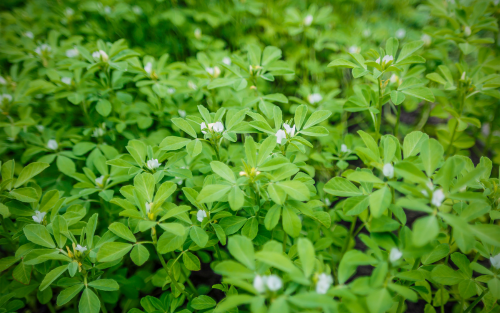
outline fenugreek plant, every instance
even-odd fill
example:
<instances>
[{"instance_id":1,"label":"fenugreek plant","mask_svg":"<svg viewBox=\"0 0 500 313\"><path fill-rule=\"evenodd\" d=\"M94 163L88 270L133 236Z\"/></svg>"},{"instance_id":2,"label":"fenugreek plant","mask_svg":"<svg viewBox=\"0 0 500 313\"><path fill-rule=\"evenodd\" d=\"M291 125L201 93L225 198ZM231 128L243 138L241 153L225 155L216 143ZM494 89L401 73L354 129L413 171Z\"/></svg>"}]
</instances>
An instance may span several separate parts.
<instances>
[{"instance_id":1,"label":"fenugreek plant","mask_svg":"<svg viewBox=\"0 0 500 313\"><path fill-rule=\"evenodd\" d=\"M500 3L488 0L368 1L190 1L41 1L0 3L0 312L127 312L131 313L250 312L359 312L363 313L440 312L500 312L500 90L500 56L498 26Z\"/></svg>"}]
</instances>

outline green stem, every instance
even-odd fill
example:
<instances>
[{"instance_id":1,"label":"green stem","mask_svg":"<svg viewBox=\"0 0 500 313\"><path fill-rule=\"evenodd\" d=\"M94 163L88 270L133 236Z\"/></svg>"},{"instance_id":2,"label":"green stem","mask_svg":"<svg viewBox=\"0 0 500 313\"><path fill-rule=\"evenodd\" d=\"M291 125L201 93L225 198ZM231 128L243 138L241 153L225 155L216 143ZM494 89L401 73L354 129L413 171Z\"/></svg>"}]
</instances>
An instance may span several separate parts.
<instances>
[{"instance_id":1,"label":"green stem","mask_svg":"<svg viewBox=\"0 0 500 313\"><path fill-rule=\"evenodd\" d=\"M493 139L494 127L495 125L496 127L495 120L496 118L500 107L500 103L498 104L497 104L495 109L494 112L493 117L490 123L489 124L490 127L488 136L486 140L485 146L483 151L483 155L486 156L487 155L490 148L492 137Z\"/></svg>"},{"instance_id":2,"label":"green stem","mask_svg":"<svg viewBox=\"0 0 500 313\"><path fill-rule=\"evenodd\" d=\"M378 79L378 93L379 97L378 108L379 112L377 117L376 134L376 139L378 142L378 140L380 136L381 125L382 115L382 102L381 104L382 96L382 81L380 77Z\"/></svg>"},{"instance_id":3,"label":"green stem","mask_svg":"<svg viewBox=\"0 0 500 313\"><path fill-rule=\"evenodd\" d=\"M158 251L157 242L156 228L154 226L152 229L152 237L155 248L156 251L161 263L172 283L174 284L175 288L179 290L190 300L192 299L192 296L189 294L183 289L180 286L173 276L168 268L167 264L166 264L162 254Z\"/></svg>"},{"instance_id":4,"label":"green stem","mask_svg":"<svg viewBox=\"0 0 500 313\"><path fill-rule=\"evenodd\" d=\"M220 252L219 244L218 242L215 246L215 248L219 261L222 261L221 253Z\"/></svg>"},{"instance_id":5,"label":"green stem","mask_svg":"<svg viewBox=\"0 0 500 313\"><path fill-rule=\"evenodd\" d=\"M464 311L464 313L468 313L472 311L472 310L481 300L484 296L489 290L488 288L481 293L479 297L477 297L475 301Z\"/></svg>"},{"instance_id":6,"label":"green stem","mask_svg":"<svg viewBox=\"0 0 500 313\"><path fill-rule=\"evenodd\" d=\"M349 232L343 247L342 250L342 256L344 255L347 250L351 239L354 231L357 220L357 216L355 216L353 221L352 222L350 227L350 231Z\"/></svg>"},{"instance_id":7,"label":"green stem","mask_svg":"<svg viewBox=\"0 0 500 313\"><path fill-rule=\"evenodd\" d=\"M394 136L396 137L398 136L398 132L400 121L400 117L402 108L402 104L399 104L397 108L397 117L394 132Z\"/></svg>"},{"instance_id":8,"label":"green stem","mask_svg":"<svg viewBox=\"0 0 500 313\"><path fill-rule=\"evenodd\" d=\"M285 253L286 253L287 238L288 236L286 232L284 230L284 235L282 245L284 254Z\"/></svg>"}]
</instances>

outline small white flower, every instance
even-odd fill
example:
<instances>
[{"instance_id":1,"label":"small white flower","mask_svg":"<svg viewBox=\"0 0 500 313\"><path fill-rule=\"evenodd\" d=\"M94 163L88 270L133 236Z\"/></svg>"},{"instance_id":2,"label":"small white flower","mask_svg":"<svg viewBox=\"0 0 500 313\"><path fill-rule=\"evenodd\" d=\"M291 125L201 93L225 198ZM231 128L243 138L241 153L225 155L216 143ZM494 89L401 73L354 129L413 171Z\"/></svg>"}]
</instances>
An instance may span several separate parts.
<instances>
[{"instance_id":1,"label":"small white flower","mask_svg":"<svg viewBox=\"0 0 500 313\"><path fill-rule=\"evenodd\" d=\"M42 125L37 125L35 126L39 132L44 132L42 131L46 128Z\"/></svg>"},{"instance_id":2,"label":"small white flower","mask_svg":"<svg viewBox=\"0 0 500 313\"><path fill-rule=\"evenodd\" d=\"M390 262L394 263L395 262L401 258L403 254L401 251L396 248L392 248L390 252L389 257Z\"/></svg>"},{"instance_id":3,"label":"small white flower","mask_svg":"<svg viewBox=\"0 0 500 313\"><path fill-rule=\"evenodd\" d=\"M208 127L213 129L213 131L220 133L224 131L224 125L220 122L215 122L217 123L210 124ZM211 127L209 126L212 125Z\"/></svg>"},{"instance_id":4,"label":"small white flower","mask_svg":"<svg viewBox=\"0 0 500 313\"><path fill-rule=\"evenodd\" d=\"M176 90L175 88L168 88L167 91L167 93L172 94L173 94L177 91Z\"/></svg>"},{"instance_id":5,"label":"small white flower","mask_svg":"<svg viewBox=\"0 0 500 313\"><path fill-rule=\"evenodd\" d=\"M395 37L399 39L403 39L406 35L406 30L402 28L401 28L397 30L395 34Z\"/></svg>"},{"instance_id":6,"label":"small white flower","mask_svg":"<svg viewBox=\"0 0 500 313\"><path fill-rule=\"evenodd\" d=\"M392 164L390 163L385 163L383 167L383 172L384 176L390 179L394 177L394 168Z\"/></svg>"},{"instance_id":7,"label":"small white flower","mask_svg":"<svg viewBox=\"0 0 500 313\"><path fill-rule=\"evenodd\" d=\"M196 39L201 39L202 33L201 29L197 28L194 31L194 35Z\"/></svg>"},{"instance_id":8,"label":"small white flower","mask_svg":"<svg viewBox=\"0 0 500 313\"><path fill-rule=\"evenodd\" d=\"M110 7L108 6L106 6L104 7L104 11L106 14L110 14L112 11Z\"/></svg>"},{"instance_id":9,"label":"small white flower","mask_svg":"<svg viewBox=\"0 0 500 313\"><path fill-rule=\"evenodd\" d=\"M52 139L50 139L47 143L47 148L53 150L57 150L58 148L58 144L56 140Z\"/></svg>"},{"instance_id":10,"label":"small white flower","mask_svg":"<svg viewBox=\"0 0 500 313\"><path fill-rule=\"evenodd\" d=\"M147 202L145 204L146 212L148 215L151 211L151 209L153 205L153 203Z\"/></svg>"},{"instance_id":11,"label":"small white flower","mask_svg":"<svg viewBox=\"0 0 500 313\"><path fill-rule=\"evenodd\" d=\"M43 44L39 46L35 49L35 51L38 55L42 55L42 53L47 53L51 51L51 47L50 46L46 44Z\"/></svg>"},{"instance_id":12,"label":"small white flower","mask_svg":"<svg viewBox=\"0 0 500 313\"><path fill-rule=\"evenodd\" d=\"M322 101L323 97L318 93L309 94L307 98L310 104L314 104L318 102Z\"/></svg>"},{"instance_id":13,"label":"small white flower","mask_svg":"<svg viewBox=\"0 0 500 313\"><path fill-rule=\"evenodd\" d=\"M142 11L141 7L140 7L136 5L132 7L132 11L137 15L141 15L143 11Z\"/></svg>"},{"instance_id":14,"label":"small white flower","mask_svg":"<svg viewBox=\"0 0 500 313\"><path fill-rule=\"evenodd\" d=\"M381 63L380 58L380 56L376 61L376 63L381 64L388 64L386 63L392 62L394 58L390 55L387 55L383 57L382 62L383 63Z\"/></svg>"},{"instance_id":15,"label":"small white flower","mask_svg":"<svg viewBox=\"0 0 500 313\"><path fill-rule=\"evenodd\" d=\"M359 53L361 50L361 48L355 45L351 45L353 46L350 46L348 50L350 54Z\"/></svg>"},{"instance_id":16,"label":"small white flower","mask_svg":"<svg viewBox=\"0 0 500 313\"><path fill-rule=\"evenodd\" d=\"M188 81L188 87L194 90L197 90L198 88L195 83L191 82L193 81Z\"/></svg>"},{"instance_id":17,"label":"small white flower","mask_svg":"<svg viewBox=\"0 0 500 313\"><path fill-rule=\"evenodd\" d=\"M96 177L95 181L98 187L100 187L104 186L104 185L109 179L106 180L106 182L104 182L104 176L101 176L97 178Z\"/></svg>"},{"instance_id":18,"label":"small white flower","mask_svg":"<svg viewBox=\"0 0 500 313\"><path fill-rule=\"evenodd\" d=\"M199 222L203 222L201 221L205 220L203 219L207 217L207 213L203 210L199 210L197 213L197 219Z\"/></svg>"},{"instance_id":19,"label":"small white flower","mask_svg":"<svg viewBox=\"0 0 500 313\"><path fill-rule=\"evenodd\" d=\"M445 199L445 197L444 193L442 189L439 189L433 192L431 203L435 206L438 207L440 207L442 203Z\"/></svg>"},{"instance_id":20,"label":"small white flower","mask_svg":"<svg viewBox=\"0 0 500 313\"><path fill-rule=\"evenodd\" d=\"M279 129L275 135L277 138L277 143L280 144L281 144L283 139L286 139L286 135L285 131L280 129L280 131Z\"/></svg>"},{"instance_id":21,"label":"small white flower","mask_svg":"<svg viewBox=\"0 0 500 313\"><path fill-rule=\"evenodd\" d=\"M9 94L4 94L0 95L0 105L6 98L7 102L11 102L12 100L12 96Z\"/></svg>"},{"instance_id":22,"label":"small white flower","mask_svg":"<svg viewBox=\"0 0 500 313\"><path fill-rule=\"evenodd\" d=\"M228 57L224 57L222 61L222 63L223 63L227 65L231 65L232 62L230 58Z\"/></svg>"},{"instance_id":23,"label":"small white flower","mask_svg":"<svg viewBox=\"0 0 500 313\"><path fill-rule=\"evenodd\" d=\"M93 131L93 135L91 136L98 138L98 137L102 137L103 136L105 132L104 129L99 127L100 128L95 128Z\"/></svg>"},{"instance_id":24,"label":"small white flower","mask_svg":"<svg viewBox=\"0 0 500 313\"><path fill-rule=\"evenodd\" d=\"M468 26L467 25L464 29L464 35L467 37L471 35L471 28Z\"/></svg>"},{"instance_id":25,"label":"small white flower","mask_svg":"<svg viewBox=\"0 0 500 313\"><path fill-rule=\"evenodd\" d=\"M283 126L285 129L286 134L290 136L291 137L293 137L295 133L295 125L292 127L291 128L288 124L284 123Z\"/></svg>"},{"instance_id":26,"label":"small white flower","mask_svg":"<svg viewBox=\"0 0 500 313\"><path fill-rule=\"evenodd\" d=\"M5 85L7 84L7 82L5 78L1 76L0 77L0 84Z\"/></svg>"},{"instance_id":27,"label":"small white flower","mask_svg":"<svg viewBox=\"0 0 500 313\"><path fill-rule=\"evenodd\" d=\"M25 36L31 39L35 38L34 37L34 34L30 31L28 31L24 33Z\"/></svg>"},{"instance_id":28,"label":"small white flower","mask_svg":"<svg viewBox=\"0 0 500 313\"><path fill-rule=\"evenodd\" d=\"M162 164L158 162L158 159L152 159L147 161L147 167L151 170L158 168L158 167Z\"/></svg>"},{"instance_id":29,"label":"small white flower","mask_svg":"<svg viewBox=\"0 0 500 313\"><path fill-rule=\"evenodd\" d=\"M79 54L79 52L77 48L72 48L74 49L67 49L65 53L68 58L73 58L78 56Z\"/></svg>"},{"instance_id":30,"label":"small white flower","mask_svg":"<svg viewBox=\"0 0 500 313\"><path fill-rule=\"evenodd\" d=\"M105 51L101 50L100 50L93 52L92 56L96 62L101 62L99 61L106 62L110 59L109 58Z\"/></svg>"},{"instance_id":31,"label":"small white flower","mask_svg":"<svg viewBox=\"0 0 500 313\"><path fill-rule=\"evenodd\" d=\"M326 206L329 207L330 207L330 206L332 203L329 198L325 198L324 201Z\"/></svg>"},{"instance_id":32,"label":"small white flower","mask_svg":"<svg viewBox=\"0 0 500 313\"><path fill-rule=\"evenodd\" d=\"M431 36L427 34L423 34L421 37L421 39L424 43L425 46L429 46L430 45L432 41L432 37Z\"/></svg>"},{"instance_id":33,"label":"small white flower","mask_svg":"<svg viewBox=\"0 0 500 313\"><path fill-rule=\"evenodd\" d=\"M422 191L421 189L421 193L426 197L430 196L429 195L427 191L428 190L423 189Z\"/></svg>"},{"instance_id":34,"label":"small white flower","mask_svg":"<svg viewBox=\"0 0 500 313\"><path fill-rule=\"evenodd\" d=\"M390 78L390 82L393 84L398 82L399 81L399 77L395 74L392 74Z\"/></svg>"},{"instance_id":35,"label":"small white flower","mask_svg":"<svg viewBox=\"0 0 500 313\"><path fill-rule=\"evenodd\" d=\"M344 144L342 144L341 147L340 151L343 153L346 153L350 151L346 145Z\"/></svg>"},{"instance_id":36,"label":"small white flower","mask_svg":"<svg viewBox=\"0 0 500 313\"><path fill-rule=\"evenodd\" d=\"M207 127L205 123L206 122L202 122L200 125L201 131L203 134L206 134L206 131L203 130L208 128Z\"/></svg>"},{"instance_id":37,"label":"small white flower","mask_svg":"<svg viewBox=\"0 0 500 313\"><path fill-rule=\"evenodd\" d=\"M183 118L186 116L186 111L184 110L179 109L178 112L179 116Z\"/></svg>"},{"instance_id":38,"label":"small white flower","mask_svg":"<svg viewBox=\"0 0 500 313\"><path fill-rule=\"evenodd\" d=\"M65 13L68 17L73 16L75 12L74 11L73 9L68 7L67 9L66 7Z\"/></svg>"},{"instance_id":39,"label":"small white flower","mask_svg":"<svg viewBox=\"0 0 500 313\"><path fill-rule=\"evenodd\" d=\"M364 38L365 37L369 37L371 34L371 30L369 29L365 29L362 34Z\"/></svg>"},{"instance_id":40,"label":"small white flower","mask_svg":"<svg viewBox=\"0 0 500 313\"><path fill-rule=\"evenodd\" d=\"M490 261L492 266L497 269L500 269L500 253L495 256L490 257Z\"/></svg>"},{"instance_id":41,"label":"small white flower","mask_svg":"<svg viewBox=\"0 0 500 313\"><path fill-rule=\"evenodd\" d=\"M72 78L70 77L63 77L61 78L61 82L62 82L67 85L70 85L72 82Z\"/></svg>"},{"instance_id":42,"label":"small white flower","mask_svg":"<svg viewBox=\"0 0 500 313\"><path fill-rule=\"evenodd\" d=\"M247 176L247 173L244 171L240 171L239 174L241 176Z\"/></svg>"},{"instance_id":43,"label":"small white flower","mask_svg":"<svg viewBox=\"0 0 500 313\"><path fill-rule=\"evenodd\" d=\"M81 253L85 253L83 252L87 251L87 247L86 246L82 246L78 244L77 245L75 249L76 250L80 252Z\"/></svg>"},{"instance_id":44,"label":"small white flower","mask_svg":"<svg viewBox=\"0 0 500 313\"><path fill-rule=\"evenodd\" d=\"M326 294L329 289L333 283L333 278L325 273L323 273L319 275L318 280L316 284L316 292L319 294Z\"/></svg>"},{"instance_id":45,"label":"small white flower","mask_svg":"<svg viewBox=\"0 0 500 313\"><path fill-rule=\"evenodd\" d=\"M461 74L461 78L460 78L462 81L465 80L466 76L466 72L465 71Z\"/></svg>"},{"instance_id":46,"label":"small white flower","mask_svg":"<svg viewBox=\"0 0 500 313\"><path fill-rule=\"evenodd\" d=\"M270 275L266 278L265 282L268 289L272 291L276 291L282 288L282 280L276 275Z\"/></svg>"},{"instance_id":47,"label":"small white flower","mask_svg":"<svg viewBox=\"0 0 500 313\"><path fill-rule=\"evenodd\" d=\"M153 66L151 62L149 62L144 66L144 70L150 75L151 75L152 69Z\"/></svg>"},{"instance_id":48,"label":"small white flower","mask_svg":"<svg viewBox=\"0 0 500 313\"><path fill-rule=\"evenodd\" d=\"M46 214L46 212L41 212L37 210L36 212L35 210L35 214L36 215L32 216L33 220L37 223L42 223Z\"/></svg>"},{"instance_id":49,"label":"small white flower","mask_svg":"<svg viewBox=\"0 0 500 313\"><path fill-rule=\"evenodd\" d=\"M266 278L265 276L256 275L253 281L253 287L260 293L261 293L265 292Z\"/></svg>"},{"instance_id":50,"label":"small white flower","mask_svg":"<svg viewBox=\"0 0 500 313\"><path fill-rule=\"evenodd\" d=\"M212 77L214 74L214 68L210 67L206 67L205 70L205 71L211 75Z\"/></svg>"},{"instance_id":51,"label":"small white flower","mask_svg":"<svg viewBox=\"0 0 500 313\"><path fill-rule=\"evenodd\" d=\"M304 18L303 22L305 26L310 26L312 24L313 20L313 16L310 14L309 14Z\"/></svg>"}]
</instances>

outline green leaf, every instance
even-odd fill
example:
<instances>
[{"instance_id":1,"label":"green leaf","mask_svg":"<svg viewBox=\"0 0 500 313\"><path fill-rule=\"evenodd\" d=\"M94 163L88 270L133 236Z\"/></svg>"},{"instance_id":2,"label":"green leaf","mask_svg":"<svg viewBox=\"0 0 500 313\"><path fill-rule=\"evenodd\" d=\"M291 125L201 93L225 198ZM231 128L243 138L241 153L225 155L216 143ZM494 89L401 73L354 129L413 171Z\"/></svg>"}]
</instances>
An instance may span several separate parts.
<instances>
[{"instance_id":1,"label":"green leaf","mask_svg":"<svg viewBox=\"0 0 500 313\"><path fill-rule=\"evenodd\" d=\"M416 41L414 41L404 44L398 56L396 63L399 63L410 56L424 45L424 42L420 40Z\"/></svg>"},{"instance_id":2,"label":"green leaf","mask_svg":"<svg viewBox=\"0 0 500 313\"><path fill-rule=\"evenodd\" d=\"M119 285L118 284L115 280L111 279L99 279L88 283L88 286L90 286L96 289L106 291L115 291L119 289Z\"/></svg>"},{"instance_id":3,"label":"green leaf","mask_svg":"<svg viewBox=\"0 0 500 313\"><path fill-rule=\"evenodd\" d=\"M31 225L26 225L23 230L28 240L36 244L49 248L55 248L56 246L50 234L46 228L45 226L33 224L29 224Z\"/></svg>"},{"instance_id":4,"label":"green leaf","mask_svg":"<svg viewBox=\"0 0 500 313\"><path fill-rule=\"evenodd\" d=\"M274 206L270 208L265 217L264 224L267 230L271 230L275 228L278 223L281 216L281 206L279 205L274 205Z\"/></svg>"},{"instance_id":5,"label":"green leaf","mask_svg":"<svg viewBox=\"0 0 500 313\"><path fill-rule=\"evenodd\" d=\"M197 226L192 226L190 232L190 237L198 246L202 248L205 247L208 241L209 237L207 233L201 228Z\"/></svg>"},{"instance_id":6,"label":"green leaf","mask_svg":"<svg viewBox=\"0 0 500 313\"><path fill-rule=\"evenodd\" d=\"M417 246L422 246L428 243L432 240L438 235L439 231L439 227L438 222L436 217L431 215L417 219L413 224L413 243Z\"/></svg>"},{"instance_id":7,"label":"green leaf","mask_svg":"<svg viewBox=\"0 0 500 313\"><path fill-rule=\"evenodd\" d=\"M263 250L255 254L257 260L283 271L289 273L293 272L297 269L290 259L282 254L277 252L267 251Z\"/></svg>"},{"instance_id":8,"label":"green leaf","mask_svg":"<svg viewBox=\"0 0 500 313\"><path fill-rule=\"evenodd\" d=\"M327 67L332 67L351 68L355 68L359 67L358 65L350 61L340 58L329 63Z\"/></svg>"},{"instance_id":9,"label":"green leaf","mask_svg":"<svg viewBox=\"0 0 500 313\"><path fill-rule=\"evenodd\" d=\"M287 206L283 207L283 216L282 220L283 224L283 229L284 229L286 233L295 238L299 236L302 228L302 224L299 218L292 208L291 208Z\"/></svg>"},{"instance_id":10,"label":"green leaf","mask_svg":"<svg viewBox=\"0 0 500 313\"><path fill-rule=\"evenodd\" d=\"M232 256L237 260L243 264L250 269L255 270L255 258L253 245L251 240L246 237L239 235L234 235L229 238L228 243L228 249Z\"/></svg>"},{"instance_id":11,"label":"green leaf","mask_svg":"<svg viewBox=\"0 0 500 313\"><path fill-rule=\"evenodd\" d=\"M201 310L208 309L213 307L217 304L215 300L210 297L205 295L201 295L201 296L194 298L191 303L191 307L192 307L197 310Z\"/></svg>"},{"instance_id":12,"label":"green leaf","mask_svg":"<svg viewBox=\"0 0 500 313\"><path fill-rule=\"evenodd\" d=\"M381 217L387 209L391 203L392 199L392 194L390 189L385 185L384 187L372 193L369 197L370 211L375 218Z\"/></svg>"},{"instance_id":13,"label":"green leaf","mask_svg":"<svg viewBox=\"0 0 500 313\"><path fill-rule=\"evenodd\" d=\"M135 245L131 252L130 256L133 262L138 266L142 266L149 258L149 252L147 248L142 245L138 244L136 245Z\"/></svg>"},{"instance_id":14,"label":"green leaf","mask_svg":"<svg viewBox=\"0 0 500 313\"><path fill-rule=\"evenodd\" d=\"M183 262L185 266L188 270L194 271L198 271L201 269L201 265L200 261L197 256L189 252L185 252L183 255Z\"/></svg>"},{"instance_id":15,"label":"green leaf","mask_svg":"<svg viewBox=\"0 0 500 313\"><path fill-rule=\"evenodd\" d=\"M97 254L97 260L100 262L111 262L121 258L129 252L133 247L133 245L128 243L114 242L108 242L101 246Z\"/></svg>"},{"instance_id":16,"label":"green leaf","mask_svg":"<svg viewBox=\"0 0 500 313\"><path fill-rule=\"evenodd\" d=\"M101 115L105 117L107 117L111 112L112 106L110 102L106 99L100 99L97 104L96 107L97 112Z\"/></svg>"},{"instance_id":17,"label":"green leaf","mask_svg":"<svg viewBox=\"0 0 500 313\"><path fill-rule=\"evenodd\" d=\"M181 118L172 118L171 120L176 126L189 135L194 138L197 138L196 132L195 131L189 123L185 120Z\"/></svg>"},{"instance_id":18,"label":"green leaf","mask_svg":"<svg viewBox=\"0 0 500 313\"><path fill-rule=\"evenodd\" d=\"M42 291L46 289L48 287L60 276L68 269L68 265L66 264L62 266L60 266L50 271L44 278L39 287L39 290Z\"/></svg>"},{"instance_id":19,"label":"green leaf","mask_svg":"<svg viewBox=\"0 0 500 313\"><path fill-rule=\"evenodd\" d=\"M63 289L59 294L57 298L57 306L61 306L67 303L73 299L84 287L84 284L80 283Z\"/></svg>"},{"instance_id":20,"label":"green leaf","mask_svg":"<svg viewBox=\"0 0 500 313\"><path fill-rule=\"evenodd\" d=\"M14 186L14 188L17 188L21 186L25 183L32 178L37 175L49 166L49 163L35 162L24 167L20 173L18 177Z\"/></svg>"},{"instance_id":21,"label":"green leaf","mask_svg":"<svg viewBox=\"0 0 500 313\"><path fill-rule=\"evenodd\" d=\"M441 144L437 140L433 139L429 139L425 138L421 145L421 149L420 154L424 168L426 172L427 176L431 177L436 169L444 154L444 150Z\"/></svg>"},{"instance_id":22,"label":"green leaf","mask_svg":"<svg viewBox=\"0 0 500 313\"><path fill-rule=\"evenodd\" d=\"M324 191L335 196L343 197L347 197L360 196L363 194L355 185L348 180L344 178L340 177L335 177L326 183L324 187Z\"/></svg>"},{"instance_id":23,"label":"green leaf","mask_svg":"<svg viewBox=\"0 0 500 313\"><path fill-rule=\"evenodd\" d=\"M354 171L347 175L347 179L351 181L359 182L372 183L383 183L383 181L377 177L372 174L374 173L363 171Z\"/></svg>"},{"instance_id":24,"label":"green leaf","mask_svg":"<svg viewBox=\"0 0 500 313\"><path fill-rule=\"evenodd\" d=\"M478 224L474 225L471 225L472 232L474 233L476 237L480 239L483 243L492 245L498 247L500 247L500 226L492 224Z\"/></svg>"},{"instance_id":25,"label":"green leaf","mask_svg":"<svg viewBox=\"0 0 500 313\"><path fill-rule=\"evenodd\" d=\"M297 244L297 249L302 266L303 271L306 278L309 278L313 272L315 265L315 251L313 245L309 239L305 238L299 238Z\"/></svg>"},{"instance_id":26,"label":"green leaf","mask_svg":"<svg viewBox=\"0 0 500 313\"><path fill-rule=\"evenodd\" d=\"M425 174L420 170L412 163L406 161L402 161L395 164L394 168L397 175L402 177L406 180L412 183L420 183L426 185L429 180Z\"/></svg>"},{"instance_id":27,"label":"green leaf","mask_svg":"<svg viewBox=\"0 0 500 313\"><path fill-rule=\"evenodd\" d=\"M219 224L223 229L226 235L231 235L235 233L246 223L247 219L247 218L239 216L232 216L228 217L222 218Z\"/></svg>"},{"instance_id":28,"label":"green leaf","mask_svg":"<svg viewBox=\"0 0 500 313\"><path fill-rule=\"evenodd\" d=\"M431 275L432 279L436 282L443 285L454 285L465 279L456 271L455 271L446 265L441 264L439 265L438 265L432 270Z\"/></svg>"},{"instance_id":29,"label":"green leaf","mask_svg":"<svg viewBox=\"0 0 500 313\"><path fill-rule=\"evenodd\" d=\"M196 200L202 203L214 202L219 200L223 197L229 192L232 187L229 185L211 184L213 185L208 185L203 188L199 194Z\"/></svg>"},{"instance_id":30,"label":"green leaf","mask_svg":"<svg viewBox=\"0 0 500 313\"><path fill-rule=\"evenodd\" d=\"M13 278L17 281L25 285L29 285L31 278L31 274L33 267L34 266L28 265L27 266L24 262L20 262L14 269L12 273Z\"/></svg>"},{"instance_id":31,"label":"green leaf","mask_svg":"<svg viewBox=\"0 0 500 313\"><path fill-rule=\"evenodd\" d=\"M424 87L417 87L419 88L414 88L401 90L401 92L407 95L413 96L430 102L434 102L435 98L431 90L431 89Z\"/></svg>"},{"instance_id":32,"label":"green leaf","mask_svg":"<svg viewBox=\"0 0 500 313\"><path fill-rule=\"evenodd\" d=\"M224 179L230 182L235 183L236 183L236 180L233 171L225 164L221 162L217 161L211 161L210 165L213 171Z\"/></svg>"},{"instance_id":33,"label":"green leaf","mask_svg":"<svg viewBox=\"0 0 500 313\"><path fill-rule=\"evenodd\" d=\"M307 129L322 122L323 121L329 118L332 113L331 111L324 110L321 110L313 112L305 124L303 128L303 129Z\"/></svg>"},{"instance_id":34,"label":"green leaf","mask_svg":"<svg viewBox=\"0 0 500 313\"><path fill-rule=\"evenodd\" d=\"M276 185L277 185L282 189L292 198L299 201L305 201L309 200L310 196L310 192L306 185L299 181L294 181L296 180L292 181L284 181L276 183Z\"/></svg>"},{"instance_id":35,"label":"green leaf","mask_svg":"<svg viewBox=\"0 0 500 313\"><path fill-rule=\"evenodd\" d=\"M405 136L403 146L403 155L405 159L409 157L417 155L420 151L421 147L423 141L429 138L428 135L423 133L419 131L415 131Z\"/></svg>"},{"instance_id":36,"label":"green leaf","mask_svg":"<svg viewBox=\"0 0 500 313\"><path fill-rule=\"evenodd\" d=\"M118 222L114 222L109 226L109 230L113 232L116 235L122 238L131 242L136 242L136 239L131 230L126 226L122 223Z\"/></svg>"},{"instance_id":37,"label":"green leaf","mask_svg":"<svg viewBox=\"0 0 500 313\"><path fill-rule=\"evenodd\" d=\"M20 188L10 191L10 193L9 194L17 200L24 202L30 203L34 202L38 202L39 198L39 195L35 189L31 187L23 187L25 188Z\"/></svg>"},{"instance_id":38,"label":"green leaf","mask_svg":"<svg viewBox=\"0 0 500 313\"><path fill-rule=\"evenodd\" d=\"M99 313L100 309L100 301L96 294L89 288L87 288L83 291L79 304L79 313Z\"/></svg>"},{"instance_id":39,"label":"green leaf","mask_svg":"<svg viewBox=\"0 0 500 313\"><path fill-rule=\"evenodd\" d=\"M368 208L369 202L369 198L371 197L366 196L362 195L364 196L358 196L349 198L344 202L344 206L343 209L346 214L346 215L350 216L357 215L361 213Z\"/></svg>"}]
</instances>

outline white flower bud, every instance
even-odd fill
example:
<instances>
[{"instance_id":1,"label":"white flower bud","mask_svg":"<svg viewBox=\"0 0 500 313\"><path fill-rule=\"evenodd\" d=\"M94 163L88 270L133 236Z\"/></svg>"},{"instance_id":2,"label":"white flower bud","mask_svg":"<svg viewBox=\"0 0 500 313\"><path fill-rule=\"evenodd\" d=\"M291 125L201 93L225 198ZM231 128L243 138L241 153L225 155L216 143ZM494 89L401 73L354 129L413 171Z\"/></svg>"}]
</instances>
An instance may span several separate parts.
<instances>
[{"instance_id":1,"label":"white flower bud","mask_svg":"<svg viewBox=\"0 0 500 313\"><path fill-rule=\"evenodd\" d=\"M319 275L318 280L316 284L316 292L319 294L326 294L329 289L333 283L333 278L325 273L323 273Z\"/></svg>"},{"instance_id":2,"label":"white flower bud","mask_svg":"<svg viewBox=\"0 0 500 313\"><path fill-rule=\"evenodd\" d=\"M75 249L81 253L82 253L86 251L87 251L87 247L86 246L82 246L78 244Z\"/></svg>"},{"instance_id":3,"label":"white flower bud","mask_svg":"<svg viewBox=\"0 0 500 313\"><path fill-rule=\"evenodd\" d=\"M303 24L306 26L310 26L312 24L313 20L313 16L309 14L304 18Z\"/></svg>"},{"instance_id":4,"label":"white flower bud","mask_svg":"<svg viewBox=\"0 0 500 313\"><path fill-rule=\"evenodd\" d=\"M491 257L490 256L490 261L492 266L497 269L500 269L500 253L495 256Z\"/></svg>"},{"instance_id":5,"label":"white flower bud","mask_svg":"<svg viewBox=\"0 0 500 313\"><path fill-rule=\"evenodd\" d=\"M58 144L56 140L52 139L50 139L47 143L47 148L51 150L57 150L58 148Z\"/></svg>"},{"instance_id":6,"label":"white flower bud","mask_svg":"<svg viewBox=\"0 0 500 313\"><path fill-rule=\"evenodd\" d=\"M438 207L440 207L442 203L445 199L445 197L444 193L442 189L439 189L433 192L431 203L435 206Z\"/></svg>"},{"instance_id":7,"label":"white flower bud","mask_svg":"<svg viewBox=\"0 0 500 313\"><path fill-rule=\"evenodd\" d=\"M392 164L390 163L385 163L383 167L383 172L384 176L390 179L394 177L394 168Z\"/></svg>"},{"instance_id":8,"label":"white flower bud","mask_svg":"<svg viewBox=\"0 0 500 313\"><path fill-rule=\"evenodd\" d=\"M281 278L276 275L268 275L266 279L266 285L268 289L272 291L276 291L282 288L283 285L282 282Z\"/></svg>"},{"instance_id":9,"label":"white flower bud","mask_svg":"<svg viewBox=\"0 0 500 313\"><path fill-rule=\"evenodd\" d=\"M285 131L280 129L280 131L279 129L275 135L277 138L277 143L280 144L281 144L283 139L286 139L286 135Z\"/></svg>"},{"instance_id":10,"label":"white flower bud","mask_svg":"<svg viewBox=\"0 0 500 313\"><path fill-rule=\"evenodd\" d=\"M197 213L197 219L199 222L203 222L201 221L205 220L203 219L207 217L207 213L203 210L199 210Z\"/></svg>"},{"instance_id":11,"label":"white flower bud","mask_svg":"<svg viewBox=\"0 0 500 313\"><path fill-rule=\"evenodd\" d=\"M35 210L35 215L33 216L32 217L35 222L40 224L41 223L42 223L46 214L46 212L41 212L37 210L36 212Z\"/></svg>"},{"instance_id":12,"label":"white flower bud","mask_svg":"<svg viewBox=\"0 0 500 313\"><path fill-rule=\"evenodd\" d=\"M261 293L265 292L266 278L265 276L256 275L253 281L253 287L260 293Z\"/></svg>"},{"instance_id":13,"label":"white flower bud","mask_svg":"<svg viewBox=\"0 0 500 313\"><path fill-rule=\"evenodd\" d=\"M150 159L152 160L148 160L146 166L147 164L148 169L153 170L153 169L157 169L162 163L160 163L159 164L158 159Z\"/></svg>"},{"instance_id":14,"label":"white flower bud","mask_svg":"<svg viewBox=\"0 0 500 313\"><path fill-rule=\"evenodd\" d=\"M390 262L394 263L395 262L401 258L403 254L401 251L396 248L392 248L390 252L389 257Z\"/></svg>"}]
</instances>

